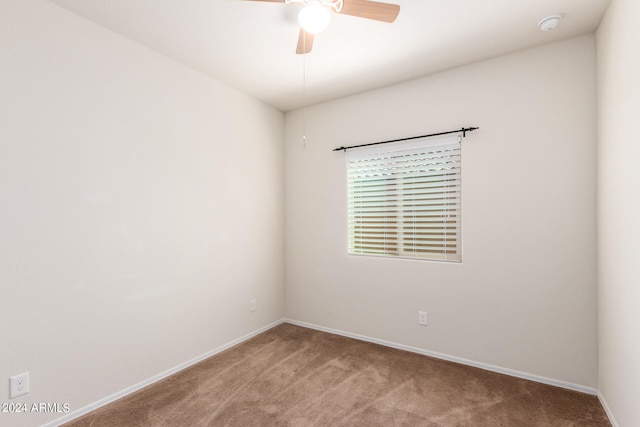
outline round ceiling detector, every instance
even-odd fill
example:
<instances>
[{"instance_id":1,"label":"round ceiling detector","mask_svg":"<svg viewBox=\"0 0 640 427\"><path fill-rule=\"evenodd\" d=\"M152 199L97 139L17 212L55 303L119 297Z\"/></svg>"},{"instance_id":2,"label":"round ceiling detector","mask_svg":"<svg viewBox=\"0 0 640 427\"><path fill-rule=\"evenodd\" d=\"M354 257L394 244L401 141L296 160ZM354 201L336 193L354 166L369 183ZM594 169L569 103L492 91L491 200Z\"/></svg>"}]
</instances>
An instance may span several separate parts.
<instances>
[{"instance_id":1,"label":"round ceiling detector","mask_svg":"<svg viewBox=\"0 0 640 427\"><path fill-rule=\"evenodd\" d=\"M562 15L557 14L545 18L540 21L538 25L541 31L549 31L555 29L559 24L560 20L562 17Z\"/></svg>"}]
</instances>

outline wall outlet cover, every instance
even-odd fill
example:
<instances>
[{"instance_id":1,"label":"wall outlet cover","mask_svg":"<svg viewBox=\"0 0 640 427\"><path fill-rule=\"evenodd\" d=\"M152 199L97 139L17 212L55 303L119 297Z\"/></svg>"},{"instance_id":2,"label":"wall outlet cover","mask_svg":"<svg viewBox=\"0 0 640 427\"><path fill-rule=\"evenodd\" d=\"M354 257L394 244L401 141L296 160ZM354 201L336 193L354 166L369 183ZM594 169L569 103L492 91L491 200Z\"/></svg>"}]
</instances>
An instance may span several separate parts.
<instances>
[{"instance_id":1,"label":"wall outlet cover","mask_svg":"<svg viewBox=\"0 0 640 427\"><path fill-rule=\"evenodd\" d=\"M419 311L418 314L418 321L419 325L421 325L425 326L428 324L427 321L427 312L425 311Z\"/></svg>"},{"instance_id":2,"label":"wall outlet cover","mask_svg":"<svg viewBox=\"0 0 640 427\"><path fill-rule=\"evenodd\" d=\"M11 377L10 378L10 398L14 398L25 394L29 392L29 373L28 372Z\"/></svg>"}]
</instances>

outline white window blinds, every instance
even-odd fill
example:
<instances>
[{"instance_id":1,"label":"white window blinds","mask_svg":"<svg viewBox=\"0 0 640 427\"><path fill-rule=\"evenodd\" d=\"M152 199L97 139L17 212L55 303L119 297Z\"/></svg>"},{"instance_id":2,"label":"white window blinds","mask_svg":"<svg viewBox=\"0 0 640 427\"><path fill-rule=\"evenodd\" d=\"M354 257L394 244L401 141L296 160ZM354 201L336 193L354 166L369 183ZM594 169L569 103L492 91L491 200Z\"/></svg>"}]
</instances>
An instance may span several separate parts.
<instances>
[{"instance_id":1,"label":"white window blinds","mask_svg":"<svg viewBox=\"0 0 640 427\"><path fill-rule=\"evenodd\" d=\"M354 150L347 153L348 173L348 249L350 254L373 255L461 262L461 145L459 136L449 136L435 140L416 140L391 146Z\"/></svg>"}]
</instances>

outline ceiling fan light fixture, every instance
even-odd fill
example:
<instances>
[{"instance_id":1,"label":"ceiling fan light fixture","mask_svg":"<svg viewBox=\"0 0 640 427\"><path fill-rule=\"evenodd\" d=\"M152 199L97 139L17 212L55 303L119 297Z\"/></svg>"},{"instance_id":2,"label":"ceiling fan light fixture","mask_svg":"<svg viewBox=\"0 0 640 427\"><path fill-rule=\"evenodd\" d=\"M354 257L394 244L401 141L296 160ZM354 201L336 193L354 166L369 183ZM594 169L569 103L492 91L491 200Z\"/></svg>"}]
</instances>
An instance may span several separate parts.
<instances>
[{"instance_id":1,"label":"ceiling fan light fixture","mask_svg":"<svg viewBox=\"0 0 640 427\"><path fill-rule=\"evenodd\" d=\"M298 19L300 25L303 29L305 31L312 34L318 34L327 28L331 19L329 10L320 4L311 4L306 6L299 12Z\"/></svg>"}]
</instances>

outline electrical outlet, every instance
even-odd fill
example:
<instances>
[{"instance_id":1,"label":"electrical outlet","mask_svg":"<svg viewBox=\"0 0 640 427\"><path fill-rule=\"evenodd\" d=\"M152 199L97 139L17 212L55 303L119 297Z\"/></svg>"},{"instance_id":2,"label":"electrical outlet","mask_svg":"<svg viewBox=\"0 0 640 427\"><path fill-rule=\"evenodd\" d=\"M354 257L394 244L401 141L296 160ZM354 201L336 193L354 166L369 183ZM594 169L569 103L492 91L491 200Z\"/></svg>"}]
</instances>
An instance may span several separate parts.
<instances>
[{"instance_id":1,"label":"electrical outlet","mask_svg":"<svg viewBox=\"0 0 640 427\"><path fill-rule=\"evenodd\" d=\"M418 321L419 325L427 326L427 312L425 311L419 311L418 314Z\"/></svg>"},{"instance_id":2,"label":"electrical outlet","mask_svg":"<svg viewBox=\"0 0 640 427\"><path fill-rule=\"evenodd\" d=\"M29 392L29 373L28 372L11 377L10 378L10 398L14 398L25 394Z\"/></svg>"},{"instance_id":3,"label":"electrical outlet","mask_svg":"<svg viewBox=\"0 0 640 427\"><path fill-rule=\"evenodd\" d=\"M256 305L257 307L256 299L252 299L250 302L250 311L252 312L256 311Z\"/></svg>"}]
</instances>

